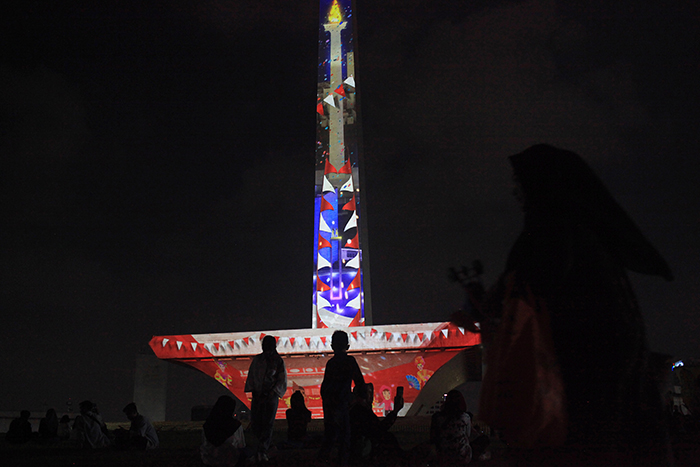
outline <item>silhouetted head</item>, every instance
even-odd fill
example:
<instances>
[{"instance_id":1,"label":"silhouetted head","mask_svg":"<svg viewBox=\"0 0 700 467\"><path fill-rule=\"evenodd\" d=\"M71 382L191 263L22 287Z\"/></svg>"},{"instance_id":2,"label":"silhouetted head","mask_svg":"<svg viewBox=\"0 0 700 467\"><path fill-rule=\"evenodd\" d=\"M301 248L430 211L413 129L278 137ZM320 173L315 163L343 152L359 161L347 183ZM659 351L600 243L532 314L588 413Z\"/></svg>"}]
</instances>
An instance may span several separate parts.
<instances>
[{"instance_id":1,"label":"silhouetted head","mask_svg":"<svg viewBox=\"0 0 700 467\"><path fill-rule=\"evenodd\" d=\"M20 418L25 419L29 419L30 415L31 415L29 411L27 410L22 410L20 413Z\"/></svg>"},{"instance_id":2,"label":"silhouetted head","mask_svg":"<svg viewBox=\"0 0 700 467\"><path fill-rule=\"evenodd\" d=\"M338 330L333 333L332 337L332 341L331 348L336 352L344 352L348 350L349 346L348 336L346 332Z\"/></svg>"},{"instance_id":3,"label":"silhouetted head","mask_svg":"<svg viewBox=\"0 0 700 467\"><path fill-rule=\"evenodd\" d=\"M267 335L263 338L262 343L262 348L263 352L267 352L272 351L276 349L277 342L275 337L270 335Z\"/></svg>"},{"instance_id":4,"label":"silhouetted head","mask_svg":"<svg viewBox=\"0 0 700 467\"><path fill-rule=\"evenodd\" d=\"M88 400L83 400L85 401L80 402L79 406L80 412L85 413L91 411L95 408L95 404Z\"/></svg>"},{"instance_id":5,"label":"silhouetted head","mask_svg":"<svg viewBox=\"0 0 700 467\"><path fill-rule=\"evenodd\" d=\"M129 420L131 420L135 418L138 414L137 405L133 402L130 403L124 407L123 411Z\"/></svg>"},{"instance_id":6,"label":"silhouetted head","mask_svg":"<svg viewBox=\"0 0 700 467\"><path fill-rule=\"evenodd\" d=\"M548 224L560 229L563 224L579 229L589 229L596 233L601 245L627 269L644 274L659 275L671 281L673 276L666 262L644 236L633 221L616 201L596 174L578 154L544 144L538 144L509 157L516 182L521 192L520 196L525 214L525 229L535 227L547 229Z\"/></svg>"},{"instance_id":7,"label":"silhouetted head","mask_svg":"<svg viewBox=\"0 0 700 467\"><path fill-rule=\"evenodd\" d=\"M295 410L302 410L306 409L304 398L303 394L299 391L295 391L292 395L290 399L290 407Z\"/></svg>"},{"instance_id":8,"label":"silhouetted head","mask_svg":"<svg viewBox=\"0 0 700 467\"><path fill-rule=\"evenodd\" d=\"M225 395L221 395L218 399L212 409L208 418L208 420L225 419L232 418L235 412L236 404L235 400L231 396Z\"/></svg>"},{"instance_id":9,"label":"silhouetted head","mask_svg":"<svg viewBox=\"0 0 700 467\"><path fill-rule=\"evenodd\" d=\"M45 417L46 419L50 419L57 418L57 414L55 410L56 409L51 408L47 410Z\"/></svg>"},{"instance_id":10,"label":"silhouetted head","mask_svg":"<svg viewBox=\"0 0 700 467\"><path fill-rule=\"evenodd\" d=\"M461 392L453 389L447 393L442 409L442 411L451 414L456 415L460 414L465 413L467 408L466 403L463 396Z\"/></svg>"}]
</instances>

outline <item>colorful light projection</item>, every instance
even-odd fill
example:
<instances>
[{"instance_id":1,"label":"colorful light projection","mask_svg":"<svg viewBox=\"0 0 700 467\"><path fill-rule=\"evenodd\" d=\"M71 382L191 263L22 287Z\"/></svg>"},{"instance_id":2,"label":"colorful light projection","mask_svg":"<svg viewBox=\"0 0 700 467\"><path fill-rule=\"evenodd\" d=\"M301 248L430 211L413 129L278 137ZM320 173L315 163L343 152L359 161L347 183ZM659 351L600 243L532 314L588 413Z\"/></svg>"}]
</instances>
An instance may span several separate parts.
<instances>
[{"instance_id":1,"label":"colorful light projection","mask_svg":"<svg viewBox=\"0 0 700 467\"><path fill-rule=\"evenodd\" d=\"M317 138L316 161L314 274L313 281L312 328L364 326L369 305L367 277L367 259L362 250L364 233L359 221L361 208L357 118L358 113L356 93L351 2L347 0L320 0L319 52L319 68L317 94Z\"/></svg>"},{"instance_id":2,"label":"colorful light projection","mask_svg":"<svg viewBox=\"0 0 700 467\"><path fill-rule=\"evenodd\" d=\"M264 335L274 335L277 339L277 349L285 362L288 378L288 389L278 405L277 418L284 418L291 394L298 389L304 394L307 406L316 418L323 418L320 388L328 359L332 356L332 329L298 329L294 330L259 331L212 334L155 336L148 343L158 358L187 364L215 379L243 402L249 405L251 394L243 391L252 357L260 352ZM375 397L377 415L383 415L383 388L389 388L392 400L398 387L403 386L407 411L435 373L462 350L480 345L480 336L448 323L421 323L414 324L367 326L347 331L350 345L349 353L355 357L367 382L373 382L376 392Z\"/></svg>"}]
</instances>

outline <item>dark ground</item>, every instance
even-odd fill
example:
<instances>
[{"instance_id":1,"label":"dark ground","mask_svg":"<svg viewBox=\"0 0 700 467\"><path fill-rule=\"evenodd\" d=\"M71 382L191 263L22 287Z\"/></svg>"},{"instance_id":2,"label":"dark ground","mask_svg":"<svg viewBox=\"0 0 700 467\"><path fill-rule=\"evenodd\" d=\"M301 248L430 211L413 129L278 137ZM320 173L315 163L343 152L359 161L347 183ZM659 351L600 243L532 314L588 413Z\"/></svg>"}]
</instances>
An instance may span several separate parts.
<instances>
[{"instance_id":1,"label":"dark ground","mask_svg":"<svg viewBox=\"0 0 700 467\"><path fill-rule=\"evenodd\" d=\"M42 445L35 443L19 446L13 446L6 443L3 435L0 441L0 465L4 467L75 466L184 467L202 467L198 454L202 422L164 422L155 424L158 431L161 445L159 449L148 452L127 452L108 449L91 451L78 450L67 444ZM427 467L435 464L429 460L429 449L426 444L429 433L430 418L398 419L392 430L406 454L405 459L394 461L393 465L401 465ZM683 435L674 441L675 467L700 466L700 433ZM317 449L282 449L271 452L270 466L315 466L325 465L315 460ZM487 467L500 467L516 465L505 459L505 453L501 444L495 442L491 449L492 459L473 463ZM275 427L274 442L278 443L286 439L286 421L277 421ZM322 435L322 421L314 420L309 427L312 434ZM545 465L571 466L571 453L563 456L561 461ZM613 460L604 464L598 460L589 464L577 461L576 465L600 465L620 466ZM541 456L524 465L532 466L545 464ZM108 428L114 429L127 423L109 423ZM246 438L249 444L254 443L253 437L246 432ZM383 461L374 465L383 466L390 462Z\"/></svg>"}]
</instances>

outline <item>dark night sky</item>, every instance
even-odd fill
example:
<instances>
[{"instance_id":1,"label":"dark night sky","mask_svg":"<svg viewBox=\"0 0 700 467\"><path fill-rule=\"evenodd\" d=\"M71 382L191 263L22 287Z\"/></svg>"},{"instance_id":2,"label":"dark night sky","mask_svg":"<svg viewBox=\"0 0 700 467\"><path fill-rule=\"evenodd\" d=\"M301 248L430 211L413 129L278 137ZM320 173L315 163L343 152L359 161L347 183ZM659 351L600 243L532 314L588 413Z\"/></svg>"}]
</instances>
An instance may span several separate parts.
<instances>
[{"instance_id":1,"label":"dark night sky","mask_svg":"<svg viewBox=\"0 0 700 467\"><path fill-rule=\"evenodd\" d=\"M119 419L119 409L132 399L134 358L153 335L310 327L318 6L316 2L165 1L27 2L2 12L0 70L0 313L3 332L0 347L2 410L64 408L67 398L95 400L109 419ZM700 9L696 2L590 1L582 8L563 1L512 2L444 0L358 1L358 75L362 104L374 322L384 324L445 320L462 303L461 289L447 280L446 269L479 258L485 263L487 284L494 281L521 226L521 214L512 196L507 156L544 141L582 154L675 271L675 282L631 274L645 315L651 349L683 358L700 357L700 288L699 103ZM213 402L223 390L215 380L173 367L169 411L184 418L193 404Z\"/></svg>"}]
</instances>

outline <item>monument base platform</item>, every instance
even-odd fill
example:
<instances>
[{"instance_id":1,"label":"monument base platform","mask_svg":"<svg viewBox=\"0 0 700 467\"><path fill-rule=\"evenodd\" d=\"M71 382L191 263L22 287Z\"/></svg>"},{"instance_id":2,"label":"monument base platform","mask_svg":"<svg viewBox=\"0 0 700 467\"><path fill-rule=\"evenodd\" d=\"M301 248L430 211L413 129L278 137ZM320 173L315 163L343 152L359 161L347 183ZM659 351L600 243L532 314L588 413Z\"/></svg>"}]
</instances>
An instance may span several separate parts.
<instances>
[{"instance_id":1,"label":"monument base platform","mask_svg":"<svg viewBox=\"0 0 700 467\"><path fill-rule=\"evenodd\" d=\"M298 389L304 394L307 406L315 419L323 416L320 389L327 360L332 356L331 337L335 329L324 328L189 335L154 336L149 343L158 358L191 366L217 380L239 399L250 406L250 395L243 391L252 357L261 352L261 340L266 335L274 335L278 340L277 350L284 360L288 375L288 388L278 407L277 418L284 418L291 394ZM433 374L463 350L480 344L480 336L448 323L423 323L419 324L385 325L343 328L348 333L350 344L349 354L355 357L367 382L374 383L375 396L374 407L377 414L383 414L384 410L390 410L397 386L404 386L405 407L402 414L407 412Z\"/></svg>"}]
</instances>

